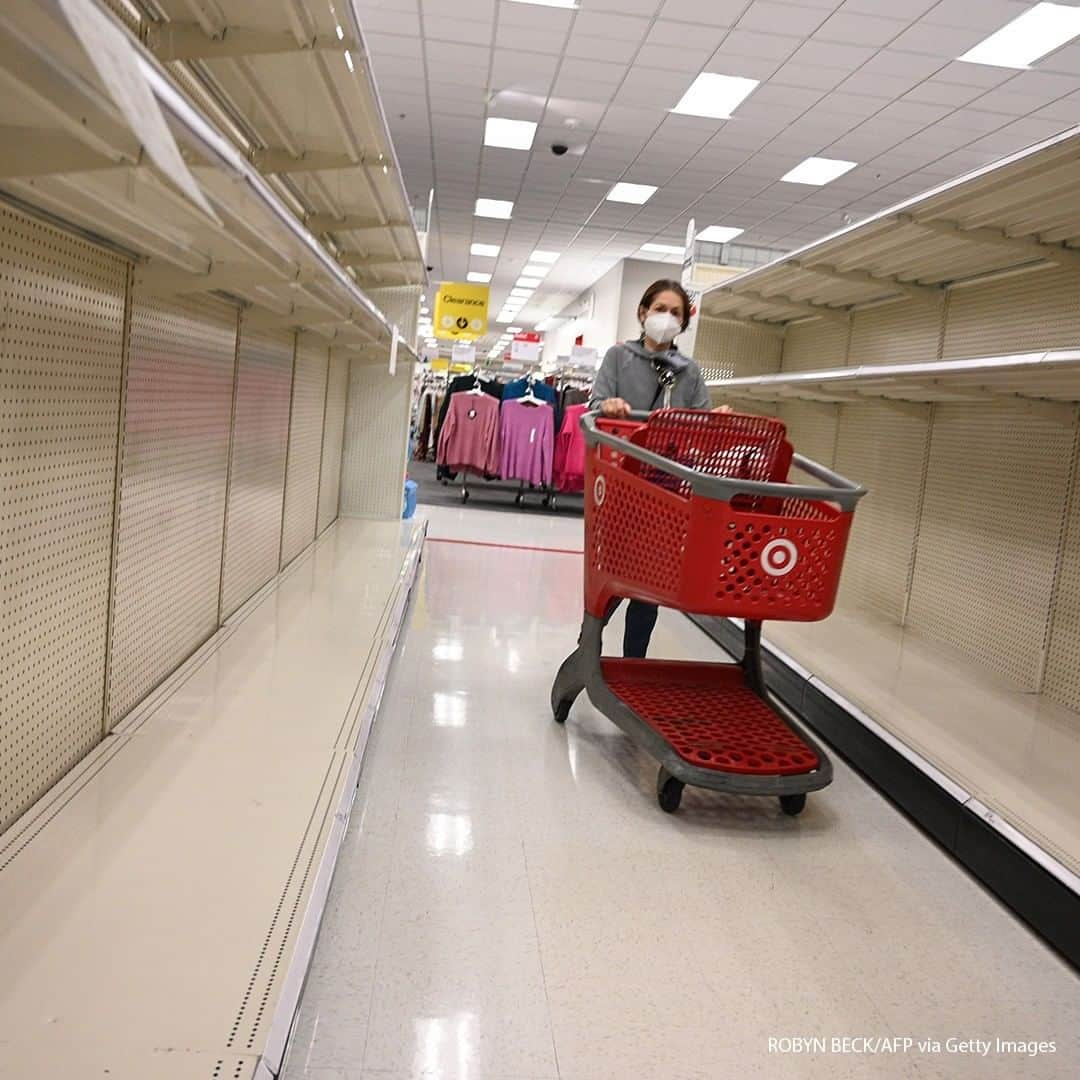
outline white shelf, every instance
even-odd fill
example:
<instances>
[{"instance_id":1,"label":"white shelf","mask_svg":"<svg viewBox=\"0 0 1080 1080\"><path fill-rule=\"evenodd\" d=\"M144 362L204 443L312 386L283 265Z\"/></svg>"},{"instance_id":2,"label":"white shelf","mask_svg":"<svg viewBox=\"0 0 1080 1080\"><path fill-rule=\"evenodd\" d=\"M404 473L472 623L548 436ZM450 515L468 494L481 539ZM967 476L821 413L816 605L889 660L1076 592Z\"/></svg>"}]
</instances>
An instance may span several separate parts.
<instances>
[{"instance_id":1,"label":"white shelf","mask_svg":"<svg viewBox=\"0 0 1080 1080\"><path fill-rule=\"evenodd\" d=\"M1075 127L1048 140L887 209L763 266L708 288L702 296L702 312L707 315L781 324L810 317L846 321L850 310L894 298L910 304L940 305L943 290L953 285L1049 264L1080 267L1080 200L1075 195L1080 182L1080 127Z\"/></svg>"},{"instance_id":2,"label":"white shelf","mask_svg":"<svg viewBox=\"0 0 1080 1080\"><path fill-rule=\"evenodd\" d=\"M0 964L9 991L0 1000L4 1076L38 1078L85 1075L193 1080L276 1077L353 800L363 752L380 701L423 543L425 523L340 521L243 610L0 838Z\"/></svg>"},{"instance_id":3,"label":"white shelf","mask_svg":"<svg viewBox=\"0 0 1080 1080\"><path fill-rule=\"evenodd\" d=\"M221 219L221 227L211 221L148 165L135 136L127 128L57 6L18 4L0 11L0 67L9 91L0 97L0 122L8 126L5 148L17 150L0 169L0 187L9 198L137 257L141 284L175 292L222 290L260 308L279 326L310 329L341 346L385 345L392 333L388 320L315 233L305 225L277 177L263 177L242 151L234 130L228 135L182 92L163 65L133 39L142 72L192 170ZM404 252L402 263L415 267L419 248ZM353 211L350 203L327 209L336 216Z\"/></svg>"},{"instance_id":4,"label":"white shelf","mask_svg":"<svg viewBox=\"0 0 1080 1080\"><path fill-rule=\"evenodd\" d=\"M1003 396L1056 401L1080 401L1080 348L1035 353L903 364L873 365L707 381L709 387L736 398L774 402L792 399L832 403L848 403L871 399L890 399L921 402L944 401L983 401Z\"/></svg>"}]
</instances>

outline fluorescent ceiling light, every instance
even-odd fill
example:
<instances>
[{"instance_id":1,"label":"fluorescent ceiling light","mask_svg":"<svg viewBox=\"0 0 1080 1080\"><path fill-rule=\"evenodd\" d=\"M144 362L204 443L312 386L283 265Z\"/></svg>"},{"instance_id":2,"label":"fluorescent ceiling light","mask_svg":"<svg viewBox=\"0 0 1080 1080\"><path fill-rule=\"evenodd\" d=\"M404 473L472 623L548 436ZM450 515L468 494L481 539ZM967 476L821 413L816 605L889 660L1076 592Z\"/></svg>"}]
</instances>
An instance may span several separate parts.
<instances>
[{"instance_id":1,"label":"fluorescent ceiling light","mask_svg":"<svg viewBox=\"0 0 1080 1080\"><path fill-rule=\"evenodd\" d=\"M525 300L529 299L533 294L534 290L518 287L516 287L511 290L509 294L511 298L517 298Z\"/></svg>"},{"instance_id":2,"label":"fluorescent ceiling light","mask_svg":"<svg viewBox=\"0 0 1080 1080\"><path fill-rule=\"evenodd\" d=\"M509 0L509 2L527 4L550 7L576 10L579 6L577 0Z\"/></svg>"},{"instance_id":3,"label":"fluorescent ceiling light","mask_svg":"<svg viewBox=\"0 0 1080 1080\"><path fill-rule=\"evenodd\" d=\"M620 182L614 185L606 197L606 200L640 205L645 203L657 190L657 186Z\"/></svg>"},{"instance_id":4,"label":"fluorescent ceiling light","mask_svg":"<svg viewBox=\"0 0 1080 1080\"><path fill-rule=\"evenodd\" d=\"M781 177L781 182L797 183L809 185L822 186L836 179L857 166L856 162L816 157L810 157Z\"/></svg>"},{"instance_id":5,"label":"fluorescent ceiling light","mask_svg":"<svg viewBox=\"0 0 1080 1080\"><path fill-rule=\"evenodd\" d=\"M530 263L524 267L522 274L531 277L542 278L550 272L551 267L534 263Z\"/></svg>"},{"instance_id":6,"label":"fluorescent ceiling light","mask_svg":"<svg viewBox=\"0 0 1080 1080\"><path fill-rule=\"evenodd\" d=\"M523 329L522 327L509 326L507 329L507 333L512 334L521 333Z\"/></svg>"},{"instance_id":7,"label":"fluorescent ceiling light","mask_svg":"<svg viewBox=\"0 0 1080 1080\"><path fill-rule=\"evenodd\" d=\"M1080 7L1043 2L1029 9L958 58L961 61L1001 67L1023 69L1048 53L1054 51L1080 34Z\"/></svg>"},{"instance_id":8,"label":"fluorescent ceiling light","mask_svg":"<svg viewBox=\"0 0 1080 1080\"><path fill-rule=\"evenodd\" d=\"M680 114L721 119L730 118L734 110L759 85L759 81L754 79L704 72L700 73L671 112Z\"/></svg>"},{"instance_id":9,"label":"fluorescent ceiling light","mask_svg":"<svg viewBox=\"0 0 1080 1080\"><path fill-rule=\"evenodd\" d=\"M534 289L542 283L542 279L524 276L522 276L516 282L517 286L525 288Z\"/></svg>"},{"instance_id":10,"label":"fluorescent ceiling light","mask_svg":"<svg viewBox=\"0 0 1080 1080\"><path fill-rule=\"evenodd\" d=\"M497 200L484 198L478 198L475 205L475 216L503 219L510 219L514 205L512 201Z\"/></svg>"},{"instance_id":11,"label":"fluorescent ceiling light","mask_svg":"<svg viewBox=\"0 0 1080 1080\"><path fill-rule=\"evenodd\" d=\"M703 242L720 243L726 243L745 232L740 228L713 225L706 228L697 234L696 239Z\"/></svg>"},{"instance_id":12,"label":"fluorescent ceiling light","mask_svg":"<svg viewBox=\"0 0 1080 1080\"><path fill-rule=\"evenodd\" d=\"M475 272L468 272L467 279L469 282L486 284L490 282L492 277L491 273Z\"/></svg>"},{"instance_id":13,"label":"fluorescent ceiling light","mask_svg":"<svg viewBox=\"0 0 1080 1080\"><path fill-rule=\"evenodd\" d=\"M557 252L539 250L535 250L530 258L530 262L549 264L555 263L561 255Z\"/></svg>"},{"instance_id":14,"label":"fluorescent ceiling light","mask_svg":"<svg viewBox=\"0 0 1080 1080\"><path fill-rule=\"evenodd\" d=\"M656 253L670 255L683 255L685 249L681 246L677 246L654 243L646 243L642 245L641 250Z\"/></svg>"},{"instance_id":15,"label":"fluorescent ceiling light","mask_svg":"<svg viewBox=\"0 0 1080 1080\"><path fill-rule=\"evenodd\" d=\"M470 250L471 255L486 257L497 257L501 249L499 245L486 244L480 243L472 243Z\"/></svg>"},{"instance_id":16,"label":"fluorescent ceiling light","mask_svg":"<svg viewBox=\"0 0 1080 1080\"><path fill-rule=\"evenodd\" d=\"M490 117L486 120L485 128L484 145L488 146L521 150L531 149L537 126L536 122Z\"/></svg>"}]
</instances>

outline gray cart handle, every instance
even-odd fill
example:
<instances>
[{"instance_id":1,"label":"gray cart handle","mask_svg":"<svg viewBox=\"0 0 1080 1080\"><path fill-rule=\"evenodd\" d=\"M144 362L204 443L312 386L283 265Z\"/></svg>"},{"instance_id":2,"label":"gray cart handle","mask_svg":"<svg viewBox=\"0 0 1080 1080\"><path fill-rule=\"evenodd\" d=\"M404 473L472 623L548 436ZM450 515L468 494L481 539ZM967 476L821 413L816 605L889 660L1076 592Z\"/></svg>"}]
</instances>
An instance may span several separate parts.
<instances>
[{"instance_id":1,"label":"gray cart handle","mask_svg":"<svg viewBox=\"0 0 1080 1080\"><path fill-rule=\"evenodd\" d=\"M793 465L826 484L824 488L722 477L700 472L638 446L621 437L599 430L595 421L601 414L594 411L582 416L581 422L587 446L602 444L623 455L632 457L688 484L695 494L721 501L729 501L734 496L743 494L781 498L795 498L836 503L844 510L853 510L859 500L866 492L864 488L831 471L824 466L798 454L793 455ZM651 413L634 411L629 414L629 420L646 422Z\"/></svg>"}]
</instances>

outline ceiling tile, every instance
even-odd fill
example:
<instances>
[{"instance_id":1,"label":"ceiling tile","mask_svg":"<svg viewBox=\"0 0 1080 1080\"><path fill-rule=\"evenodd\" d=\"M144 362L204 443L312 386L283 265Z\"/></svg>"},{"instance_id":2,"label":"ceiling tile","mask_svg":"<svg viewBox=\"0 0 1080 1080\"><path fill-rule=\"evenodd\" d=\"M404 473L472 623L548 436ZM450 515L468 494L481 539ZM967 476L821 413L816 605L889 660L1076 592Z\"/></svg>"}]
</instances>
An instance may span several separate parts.
<instances>
[{"instance_id":1,"label":"ceiling tile","mask_svg":"<svg viewBox=\"0 0 1080 1080\"><path fill-rule=\"evenodd\" d=\"M819 67L800 63L793 59L784 64L770 79L770 85L788 86L806 89L825 90L833 89L847 76L848 72L827 67Z\"/></svg>"},{"instance_id":2,"label":"ceiling tile","mask_svg":"<svg viewBox=\"0 0 1080 1080\"><path fill-rule=\"evenodd\" d=\"M362 26L366 38L370 33L381 33L405 35L417 40L421 34L419 16L417 10L407 11L373 9L364 12Z\"/></svg>"},{"instance_id":3,"label":"ceiling tile","mask_svg":"<svg viewBox=\"0 0 1080 1080\"><path fill-rule=\"evenodd\" d=\"M602 13L593 10L591 5L588 10L579 10L573 25L574 34L593 36L602 36L607 38L640 42L649 31L650 23L647 18L635 17L626 14Z\"/></svg>"},{"instance_id":4,"label":"ceiling tile","mask_svg":"<svg viewBox=\"0 0 1080 1080\"><path fill-rule=\"evenodd\" d=\"M557 57L562 55L566 40L565 31L547 30L537 28L505 25L500 23L496 33L496 47L500 50L530 51Z\"/></svg>"},{"instance_id":5,"label":"ceiling tile","mask_svg":"<svg viewBox=\"0 0 1080 1080\"><path fill-rule=\"evenodd\" d=\"M712 57L715 51L712 47L699 45L695 40L676 46L668 46L656 45L644 47L638 56L634 71L636 77L638 64L648 65L648 70L664 69L675 70L690 74L685 83L688 87L692 80L705 66Z\"/></svg>"},{"instance_id":6,"label":"ceiling tile","mask_svg":"<svg viewBox=\"0 0 1080 1080\"><path fill-rule=\"evenodd\" d=\"M850 44L836 43L815 39L804 43L791 57L792 62L828 68L840 72L854 72L874 56L876 51L872 48Z\"/></svg>"},{"instance_id":7,"label":"ceiling tile","mask_svg":"<svg viewBox=\"0 0 1080 1080\"><path fill-rule=\"evenodd\" d=\"M419 59L421 55L421 43L418 36L409 36L387 33L367 33L366 37L369 49L378 67L381 57L402 56Z\"/></svg>"},{"instance_id":8,"label":"ceiling tile","mask_svg":"<svg viewBox=\"0 0 1080 1080\"><path fill-rule=\"evenodd\" d=\"M567 56L590 60L608 61L626 65L633 59L638 50L640 42L621 39L588 36L577 33L576 28L565 51Z\"/></svg>"},{"instance_id":9,"label":"ceiling tile","mask_svg":"<svg viewBox=\"0 0 1080 1080\"><path fill-rule=\"evenodd\" d=\"M712 26L700 23L689 30L686 25L663 18L655 22L649 30L645 42L647 49L656 46L684 46L689 44L714 50L720 45L728 30L727 26ZM642 56L643 62L648 62L647 53Z\"/></svg>"},{"instance_id":10,"label":"ceiling tile","mask_svg":"<svg viewBox=\"0 0 1080 1080\"><path fill-rule=\"evenodd\" d=\"M468 44L488 44L491 40L491 27L487 23L463 19L431 16L423 19L423 32L425 39ZM447 62L447 53L445 49L441 62Z\"/></svg>"},{"instance_id":11,"label":"ceiling tile","mask_svg":"<svg viewBox=\"0 0 1080 1080\"><path fill-rule=\"evenodd\" d=\"M897 0L847 0L841 5L840 10L847 13L894 16L898 13ZM903 0L903 12L909 19L914 20L941 1L939 0Z\"/></svg>"},{"instance_id":12,"label":"ceiling tile","mask_svg":"<svg viewBox=\"0 0 1080 1080\"><path fill-rule=\"evenodd\" d=\"M588 60L583 58L568 57L563 60L559 73L560 82L563 78L577 79L589 84L605 84L613 89L623 81L627 74L626 64Z\"/></svg>"},{"instance_id":13,"label":"ceiling tile","mask_svg":"<svg viewBox=\"0 0 1080 1080\"><path fill-rule=\"evenodd\" d=\"M664 0L585 0L586 5L590 11L596 11L612 13L622 15L630 15L651 18L657 14Z\"/></svg>"},{"instance_id":14,"label":"ceiling tile","mask_svg":"<svg viewBox=\"0 0 1080 1080\"><path fill-rule=\"evenodd\" d=\"M710 70L722 71L726 70L716 65L723 56L748 56L769 59L784 60L791 56L802 43L802 38L794 36L747 31L735 29L725 38L714 57L714 62L709 65Z\"/></svg>"},{"instance_id":15,"label":"ceiling tile","mask_svg":"<svg viewBox=\"0 0 1080 1080\"><path fill-rule=\"evenodd\" d=\"M1000 28L1030 8L1030 0L980 0L976 5L964 0L940 0L937 4L922 17L924 22L938 26L972 28L982 37Z\"/></svg>"},{"instance_id":16,"label":"ceiling tile","mask_svg":"<svg viewBox=\"0 0 1080 1080\"><path fill-rule=\"evenodd\" d=\"M499 4L498 15L499 25L521 26L541 30L567 32L576 16L576 11L536 6L525 3L515 3L503 2Z\"/></svg>"},{"instance_id":17,"label":"ceiling tile","mask_svg":"<svg viewBox=\"0 0 1080 1080\"><path fill-rule=\"evenodd\" d=\"M888 44L909 27L906 19L889 18L841 11L829 18L814 36L822 40L866 46L880 47Z\"/></svg>"},{"instance_id":18,"label":"ceiling tile","mask_svg":"<svg viewBox=\"0 0 1080 1080\"><path fill-rule=\"evenodd\" d=\"M494 18L496 7L496 0L423 0L422 6L425 17L430 15L442 17L457 18L489 22ZM365 11L370 4L365 0L363 7Z\"/></svg>"},{"instance_id":19,"label":"ceiling tile","mask_svg":"<svg viewBox=\"0 0 1080 1080\"><path fill-rule=\"evenodd\" d=\"M897 36L890 43L890 48L938 57L944 60L952 60L966 52L981 40L986 35L976 29L965 29L942 26L933 26L921 21ZM982 66L966 64L964 66L974 69Z\"/></svg>"},{"instance_id":20,"label":"ceiling tile","mask_svg":"<svg viewBox=\"0 0 1080 1080\"><path fill-rule=\"evenodd\" d=\"M447 83L474 85L478 74L481 87L486 82L491 53L489 47L455 43L453 51L455 60L453 64L446 64L445 59L446 47L439 42L428 40L425 47L429 76Z\"/></svg>"},{"instance_id":21,"label":"ceiling tile","mask_svg":"<svg viewBox=\"0 0 1080 1080\"><path fill-rule=\"evenodd\" d=\"M812 35L829 17L828 12L818 8L769 0L754 0L737 25L740 30L758 30L766 32L773 32L780 27L788 34Z\"/></svg>"}]
</instances>

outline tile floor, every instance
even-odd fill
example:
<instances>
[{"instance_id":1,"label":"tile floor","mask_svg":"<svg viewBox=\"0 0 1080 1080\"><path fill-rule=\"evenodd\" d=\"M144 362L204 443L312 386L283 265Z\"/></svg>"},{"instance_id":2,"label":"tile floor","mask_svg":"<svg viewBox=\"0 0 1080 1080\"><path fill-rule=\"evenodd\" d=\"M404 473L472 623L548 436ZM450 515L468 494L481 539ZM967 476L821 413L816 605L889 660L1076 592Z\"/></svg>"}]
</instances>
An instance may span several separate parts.
<instances>
[{"instance_id":1,"label":"tile floor","mask_svg":"<svg viewBox=\"0 0 1080 1080\"><path fill-rule=\"evenodd\" d=\"M594 1080L824 1077L1057 1078L1080 1075L1080 979L840 761L833 786L811 797L801 818L787 819L774 802L688 791L678 816L663 815L654 801L655 766L582 697L564 729L551 722L547 698L554 671L575 640L580 610L580 561L572 554L432 542L371 744L285 1072L287 1080ZM430 537L580 549L582 521L546 516L496 514L471 508L430 510ZM851 1054L770 1052L770 1040L797 1036L938 1039L943 1051ZM654 655L718 658L718 649L683 617L664 612L654 640ZM949 1054L946 1039L998 1039L1056 1042L1056 1053L1039 1056Z\"/></svg>"}]
</instances>

